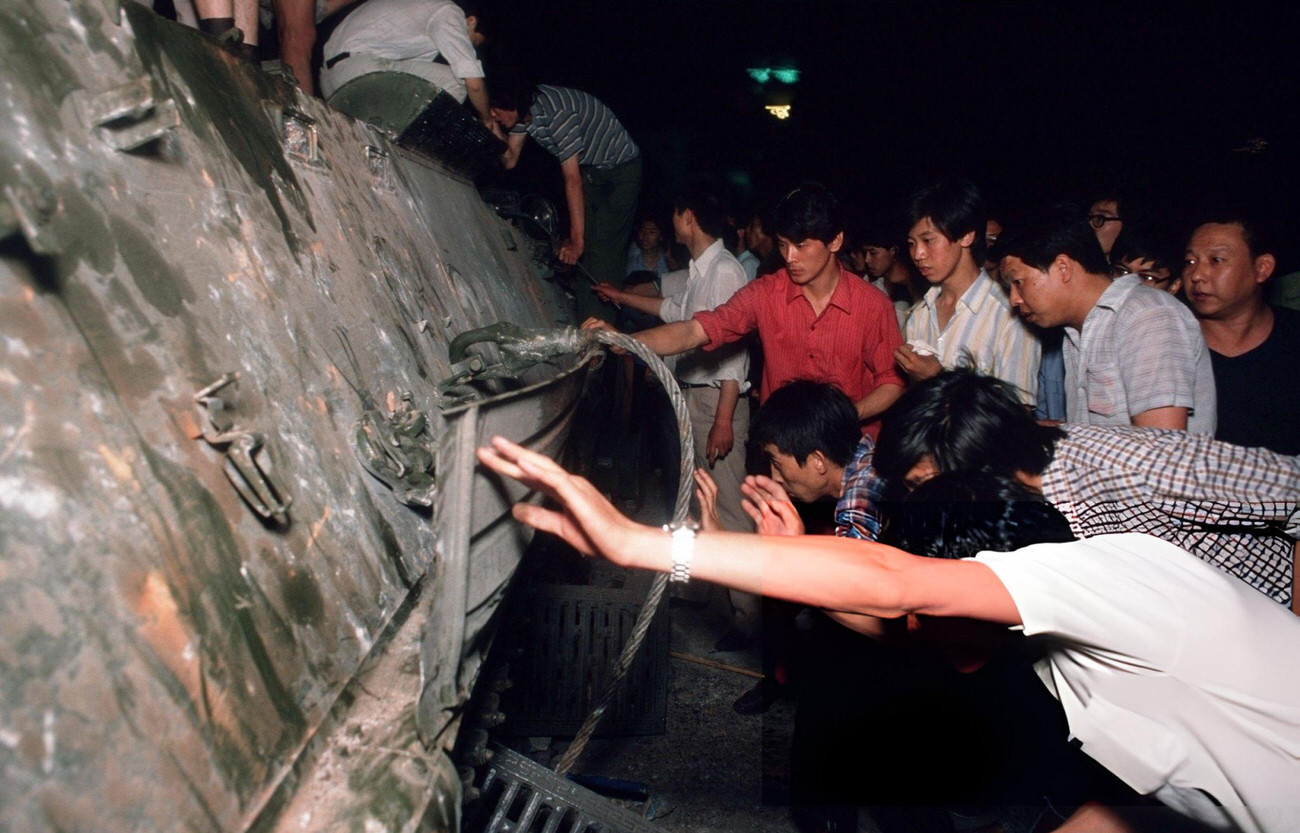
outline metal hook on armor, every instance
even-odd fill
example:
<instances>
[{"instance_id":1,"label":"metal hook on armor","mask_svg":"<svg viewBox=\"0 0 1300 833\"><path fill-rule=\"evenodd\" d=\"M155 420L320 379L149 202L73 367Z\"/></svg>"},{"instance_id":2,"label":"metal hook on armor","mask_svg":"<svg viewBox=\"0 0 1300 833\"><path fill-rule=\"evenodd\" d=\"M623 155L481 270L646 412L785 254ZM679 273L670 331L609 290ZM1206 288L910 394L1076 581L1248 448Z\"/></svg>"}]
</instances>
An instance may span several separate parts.
<instances>
[{"instance_id":1,"label":"metal hook on armor","mask_svg":"<svg viewBox=\"0 0 1300 833\"><path fill-rule=\"evenodd\" d=\"M571 327L546 330L527 329L507 322L501 322L461 333L449 345L452 375L439 384L439 389L444 392L455 386L471 381L494 379L517 379L530 367L557 357L578 353L595 343L585 332ZM501 357L500 361L490 364L481 356L468 354L471 347L484 343L496 344Z\"/></svg>"},{"instance_id":2,"label":"metal hook on armor","mask_svg":"<svg viewBox=\"0 0 1300 833\"><path fill-rule=\"evenodd\" d=\"M283 525L288 523L287 510L292 502L291 498L281 498L283 490L276 486L271 474L272 466L265 447L265 436L261 433L245 431L224 418L227 410L226 400L216 394L239 379L238 372L229 372L195 394L193 398L200 416L202 438L214 447L227 446L224 450L223 472L242 499L261 517Z\"/></svg>"}]
</instances>

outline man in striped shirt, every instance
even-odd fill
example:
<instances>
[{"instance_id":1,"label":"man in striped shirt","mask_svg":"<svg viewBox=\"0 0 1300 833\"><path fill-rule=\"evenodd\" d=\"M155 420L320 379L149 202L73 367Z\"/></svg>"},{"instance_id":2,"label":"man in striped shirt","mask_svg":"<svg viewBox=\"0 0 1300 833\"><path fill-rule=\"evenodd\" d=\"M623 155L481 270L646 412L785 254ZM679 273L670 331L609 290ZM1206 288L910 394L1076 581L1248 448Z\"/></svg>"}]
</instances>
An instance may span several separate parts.
<instances>
[{"instance_id":1,"label":"man in striped shirt","mask_svg":"<svg viewBox=\"0 0 1300 833\"><path fill-rule=\"evenodd\" d=\"M502 157L505 169L515 168L526 139L529 135L560 162L570 225L569 238L560 245L558 256L562 263L573 265L580 261L593 280L621 285L627 243L630 238L640 186L641 162L639 149L612 111L594 96L578 90L544 84L528 91L500 84L491 88L490 115L508 146ZM599 302L586 286L577 291L579 321L593 316L612 321L612 308Z\"/></svg>"},{"instance_id":2,"label":"man in striped shirt","mask_svg":"<svg viewBox=\"0 0 1300 833\"><path fill-rule=\"evenodd\" d=\"M985 259L986 210L978 189L967 180L951 180L921 189L912 196L908 209L908 249L919 272L932 285L907 318L904 336L908 343L897 350L896 359L903 371L917 382L934 376L943 370L967 365L1014 385L1023 403L1032 408L1036 401L1040 346L1037 337L1016 314L1006 294L981 266Z\"/></svg>"},{"instance_id":3,"label":"man in striped shirt","mask_svg":"<svg viewBox=\"0 0 1300 833\"><path fill-rule=\"evenodd\" d=\"M1213 435L1216 427L1216 393L1210 355L1194 315L1169 293L1144 285L1136 274L1110 279L1109 267L1094 234L1080 210L1057 206L1013 228L999 241L1002 271L1010 287L1011 299L1026 320L1041 328L1065 327L1066 422L1094 425L1129 425L1180 430Z\"/></svg>"}]
</instances>

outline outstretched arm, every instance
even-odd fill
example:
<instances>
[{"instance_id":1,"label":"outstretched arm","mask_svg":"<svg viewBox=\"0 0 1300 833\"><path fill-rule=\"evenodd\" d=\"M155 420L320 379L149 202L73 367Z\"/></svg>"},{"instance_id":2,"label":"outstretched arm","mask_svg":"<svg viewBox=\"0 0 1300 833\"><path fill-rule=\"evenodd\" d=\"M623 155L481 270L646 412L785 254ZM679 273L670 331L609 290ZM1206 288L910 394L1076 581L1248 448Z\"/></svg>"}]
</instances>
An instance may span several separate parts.
<instances>
[{"instance_id":1,"label":"outstretched arm","mask_svg":"<svg viewBox=\"0 0 1300 833\"><path fill-rule=\"evenodd\" d=\"M702 346L708 342L708 338L701 324L693 318L683 321L668 323L637 332L633 336L658 356L672 356ZM612 326L597 318L589 318L580 325L585 329L602 329L614 331Z\"/></svg>"},{"instance_id":2,"label":"outstretched arm","mask_svg":"<svg viewBox=\"0 0 1300 833\"><path fill-rule=\"evenodd\" d=\"M692 576L729 587L835 611L893 617L911 612L942 616L963 616L1010 624L1019 623L1019 614L1009 594L990 569L976 562L920 558L880 544L825 536L757 536L720 532L700 534L695 542ZM670 536L662 530L635 523L617 511L586 479L572 475L551 460L497 436L490 447L479 449L478 458L487 468L516 479L559 502L559 510L521 503L513 509L516 518L532 527L558 535L585 555L600 555L619 565L671 573Z\"/></svg>"},{"instance_id":3,"label":"outstretched arm","mask_svg":"<svg viewBox=\"0 0 1300 833\"><path fill-rule=\"evenodd\" d=\"M561 162L561 172L563 177L565 197L570 221L570 232L568 240L561 245L558 255L560 261L568 265L574 265L585 251L585 199L579 157L575 155Z\"/></svg>"}]
</instances>

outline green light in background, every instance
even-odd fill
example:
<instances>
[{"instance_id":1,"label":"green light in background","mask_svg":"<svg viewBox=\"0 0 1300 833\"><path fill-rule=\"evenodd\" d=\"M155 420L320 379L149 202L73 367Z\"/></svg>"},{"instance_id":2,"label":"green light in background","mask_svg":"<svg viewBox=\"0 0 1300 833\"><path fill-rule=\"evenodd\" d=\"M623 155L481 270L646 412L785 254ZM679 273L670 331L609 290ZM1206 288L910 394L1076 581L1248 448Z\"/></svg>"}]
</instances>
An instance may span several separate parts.
<instances>
[{"instance_id":1,"label":"green light in background","mask_svg":"<svg viewBox=\"0 0 1300 833\"><path fill-rule=\"evenodd\" d=\"M800 76L800 70L793 68L780 68L756 67L745 70L749 77L759 84L764 84L773 79L783 84L790 85L797 83Z\"/></svg>"}]
</instances>

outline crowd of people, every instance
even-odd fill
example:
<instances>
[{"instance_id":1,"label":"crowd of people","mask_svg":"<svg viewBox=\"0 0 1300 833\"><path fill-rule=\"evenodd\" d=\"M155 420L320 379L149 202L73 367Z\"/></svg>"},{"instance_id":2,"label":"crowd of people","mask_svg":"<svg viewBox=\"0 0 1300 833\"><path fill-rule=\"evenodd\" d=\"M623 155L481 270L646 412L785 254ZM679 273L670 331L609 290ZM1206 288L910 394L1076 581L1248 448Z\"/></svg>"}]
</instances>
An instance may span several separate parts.
<instances>
[{"instance_id":1,"label":"crowd of people","mask_svg":"<svg viewBox=\"0 0 1300 833\"><path fill-rule=\"evenodd\" d=\"M345 4L282 0L285 59L305 89L344 103L350 86L413 76L470 105L478 121L501 140L503 168L514 167L529 137L557 161L562 176L568 231L555 243L556 260L584 275L571 288L583 327L626 330L673 364L696 438L699 524L661 529L631 522L588 481L502 438L479 453L483 466L545 492L551 503L516 507L518 520L562 537L583 554L730 588L735 627L719 644L783 644L786 616L758 603L763 596L822 612L802 634L798 660L765 650L765 678L735 706L760 713L778 696L798 695L793 791L809 830L854 830L856 806L869 805L882 831L951 830L962 813L1007 831L1216 829L1281 833L1300 829L1300 643L1295 581L1300 501L1300 311L1268 303L1279 255L1266 221L1238 203L1211 204L1184 225L1122 193L992 215L975 183L954 177L917 188L901 207L850 194L871 209L850 217L830 187L805 183L765 205L736 210L718 188L692 180L659 215L640 206L642 151L609 107L583 90L487 79L474 49L484 38L478 9L446 0L364 0L332 31L317 68L302 56L309 23ZM236 45L256 11L251 0L196 0L198 25Z\"/></svg>"},{"instance_id":2,"label":"crowd of people","mask_svg":"<svg viewBox=\"0 0 1300 833\"><path fill-rule=\"evenodd\" d=\"M674 365L693 418L702 531L643 527L622 516L589 482L501 439L480 454L485 465L543 490L560 508L519 507L520 520L561 535L583 553L728 587L736 617L720 648L763 634L765 677L735 708L754 714L784 694L798 699L792 793L805 829L853 830L862 804L881 830L951 830L963 812L1004 830L1296 829L1300 824L1300 701L1294 670L1300 647L1294 588L1300 509L1300 390L1294 366L1300 313L1267 302L1277 254L1261 220L1229 203L1208 208L1176 243L1159 220L1115 199L1056 204L991 219L976 185L953 178L919 188L892 217L854 224L828 187L805 183L760 212L731 211L719 190L695 181L672 201L669 224L645 214L627 251L624 279L593 271L590 294L610 308L583 321L587 328L624 328ZM786 617L754 602L763 595L826 613L789 638ZM796 651L765 650L801 639Z\"/></svg>"}]
</instances>

